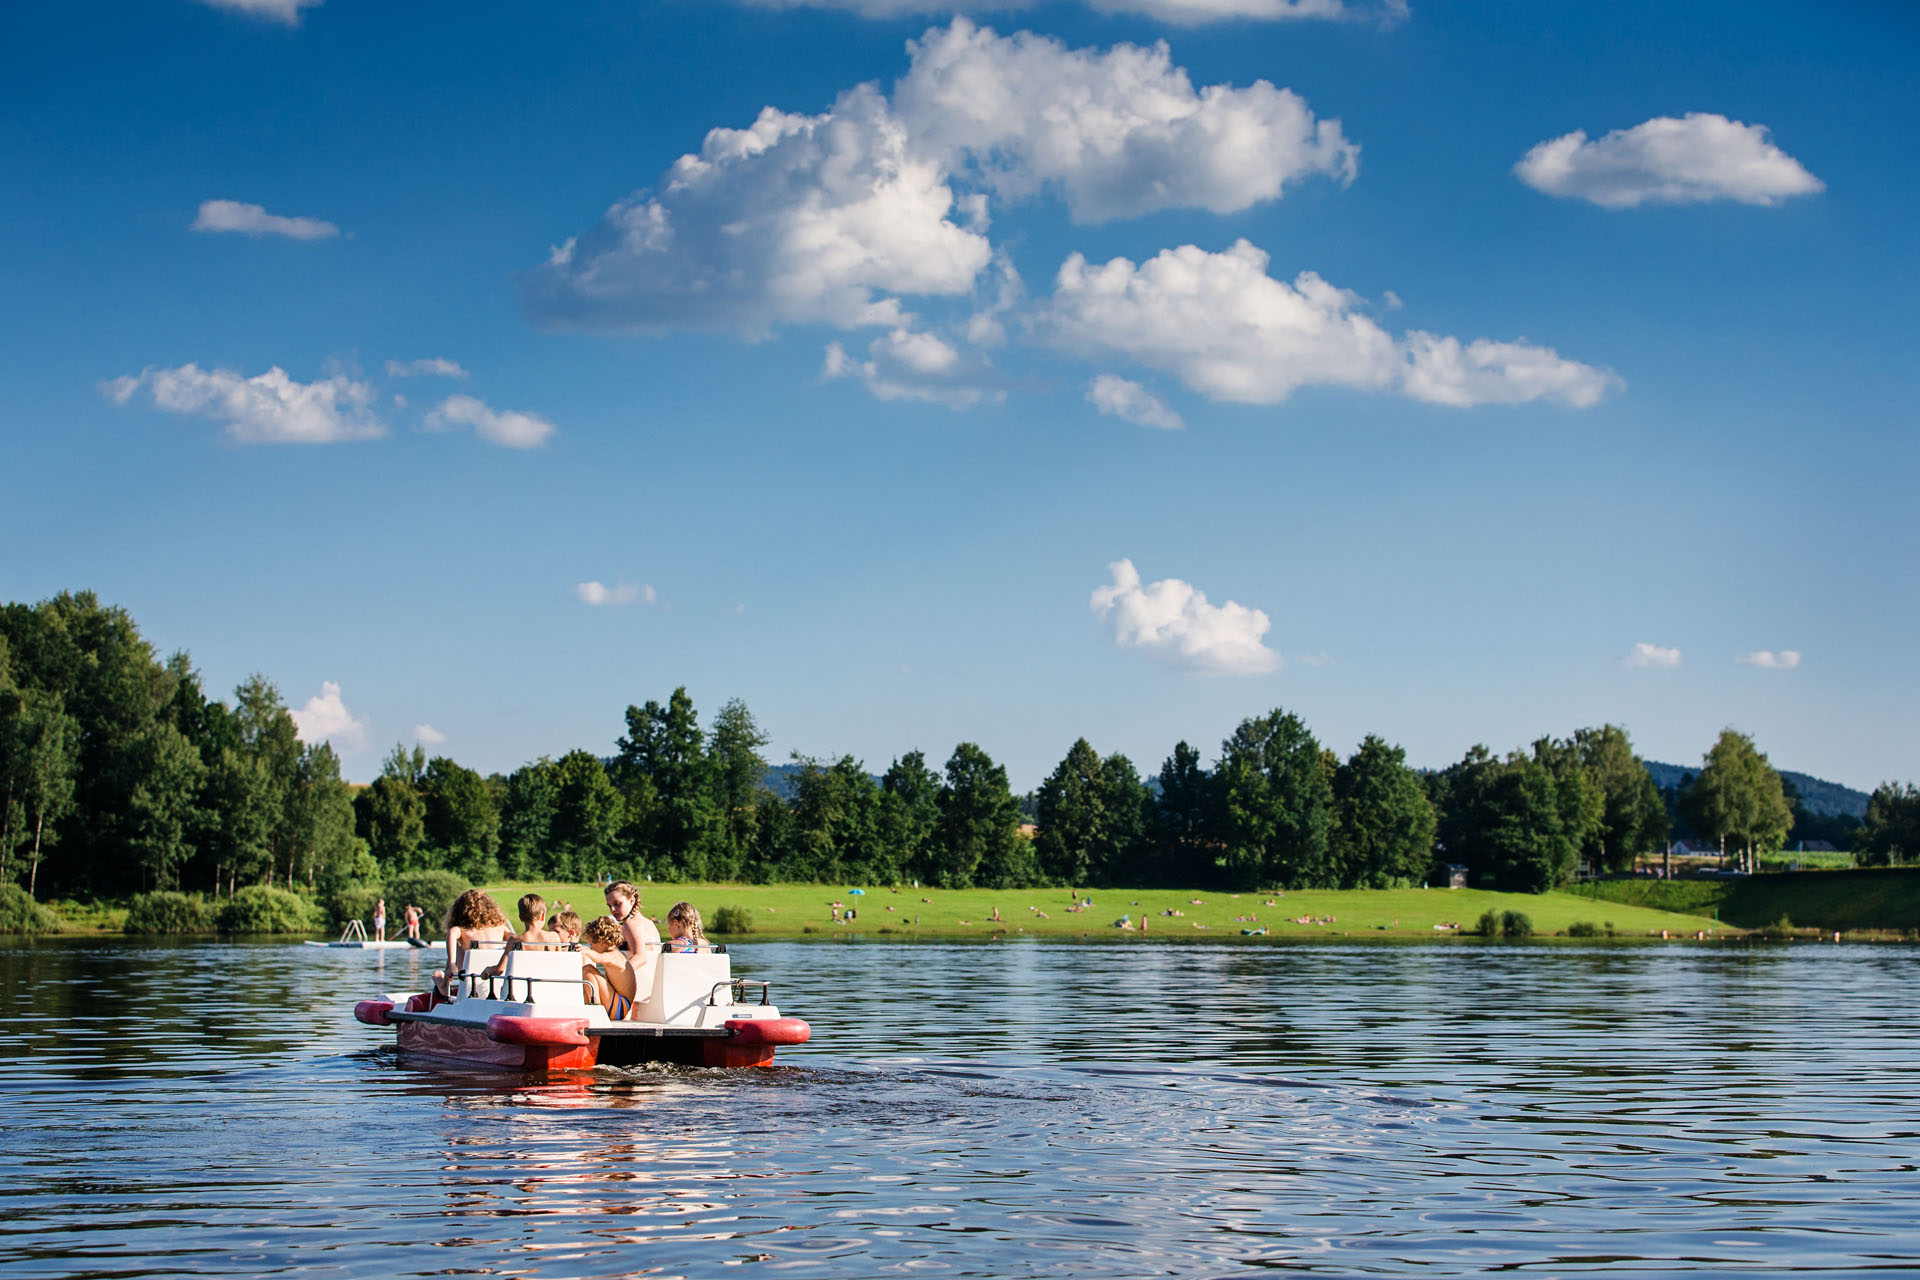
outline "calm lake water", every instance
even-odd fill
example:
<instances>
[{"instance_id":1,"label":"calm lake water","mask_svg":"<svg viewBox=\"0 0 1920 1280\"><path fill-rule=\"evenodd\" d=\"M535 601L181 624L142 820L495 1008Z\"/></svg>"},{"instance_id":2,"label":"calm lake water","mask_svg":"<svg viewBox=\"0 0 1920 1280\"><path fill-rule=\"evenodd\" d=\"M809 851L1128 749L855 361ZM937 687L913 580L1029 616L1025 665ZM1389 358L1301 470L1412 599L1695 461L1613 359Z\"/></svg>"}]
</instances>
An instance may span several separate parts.
<instances>
[{"instance_id":1,"label":"calm lake water","mask_svg":"<svg viewBox=\"0 0 1920 1280\"><path fill-rule=\"evenodd\" d=\"M1275 1268L1345 1275L1855 1272L1920 1266L1919 948L1888 945L1181 945L1135 941L1127 945L763 943L738 948L735 972L774 979L777 1004L813 1022L815 1040L764 1071L630 1070L531 1078L414 1067L350 1014L355 998L419 985L421 958L274 945L61 942L0 950L0 1106L9 1172L0 1182L0 1268L6 1276L717 1276L749 1271L786 1276L1228 1276Z\"/></svg>"}]
</instances>

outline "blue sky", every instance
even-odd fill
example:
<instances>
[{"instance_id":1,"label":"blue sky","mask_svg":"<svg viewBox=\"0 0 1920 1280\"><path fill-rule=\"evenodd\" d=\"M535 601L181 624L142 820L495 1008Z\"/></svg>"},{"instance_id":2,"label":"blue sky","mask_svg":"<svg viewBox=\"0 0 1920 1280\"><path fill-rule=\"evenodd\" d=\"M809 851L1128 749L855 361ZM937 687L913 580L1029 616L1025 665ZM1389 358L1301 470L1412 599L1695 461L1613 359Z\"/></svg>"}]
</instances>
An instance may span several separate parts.
<instances>
[{"instance_id":1,"label":"blue sky","mask_svg":"<svg viewBox=\"0 0 1920 1280\"><path fill-rule=\"evenodd\" d=\"M173 0L86 9L27 0L0 10L0 372L8 499L0 508L0 587L11 600L88 587L130 610L160 649L187 648L216 692L259 670L362 779L394 742L416 740L489 772L578 747L610 752L624 707L687 685L704 715L738 695L786 753L890 758L976 740L1031 788L1081 735L1151 772L1182 737L1210 754L1241 717L1285 706L1343 754L1373 731L1428 766L1612 720L1651 758L1695 761L1725 725L1751 732L1776 763L1860 786L1916 775L1914 428L1920 20L1905 4L1396 5L1200 0L924 5L897 0L589 0L564 6Z\"/></svg>"}]
</instances>

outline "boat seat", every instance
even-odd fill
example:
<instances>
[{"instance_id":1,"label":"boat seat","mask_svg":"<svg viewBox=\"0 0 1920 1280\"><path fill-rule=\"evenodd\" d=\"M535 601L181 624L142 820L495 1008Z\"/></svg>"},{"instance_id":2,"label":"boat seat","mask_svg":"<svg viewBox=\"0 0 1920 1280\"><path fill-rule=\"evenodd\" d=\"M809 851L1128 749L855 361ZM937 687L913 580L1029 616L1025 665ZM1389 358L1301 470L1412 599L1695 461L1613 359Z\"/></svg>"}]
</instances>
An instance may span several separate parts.
<instances>
[{"instance_id":1,"label":"boat seat","mask_svg":"<svg viewBox=\"0 0 1920 1280\"><path fill-rule=\"evenodd\" d=\"M726 954L709 952L692 954L664 953L657 957L653 985L646 998L638 1002L634 1017L641 1021L693 1025L699 1022L699 1010L707 1006L710 996L720 1005L732 1004L731 989L714 992L715 985L731 981L730 957Z\"/></svg>"},{"instance_id":2,"label":"boat seat","mask_svg":"<svg viewBox=\"0 0 1920 1280\"><path fill-rule=\"evenodd\" d=\"M547 1005L584 1005L582 978L583 958L578 950L523 948L508 953L501 993L503 997ZM528 996L529 978L532 990Z\"/></svg>"}]
</instances>

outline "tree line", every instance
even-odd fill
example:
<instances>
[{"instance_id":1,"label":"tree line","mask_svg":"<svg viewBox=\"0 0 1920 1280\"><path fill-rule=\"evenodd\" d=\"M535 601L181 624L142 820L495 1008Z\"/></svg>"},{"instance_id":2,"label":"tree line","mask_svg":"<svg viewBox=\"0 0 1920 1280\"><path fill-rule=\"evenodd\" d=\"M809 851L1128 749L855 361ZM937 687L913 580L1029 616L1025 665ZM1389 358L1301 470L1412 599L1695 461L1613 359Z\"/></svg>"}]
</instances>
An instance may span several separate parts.
<instances>
[{"instance_id":1,"label":"tree line","mask_svg":"<svg viewBox=\"0 0 1920 1280\"><path fill-rule=\"evenodd\" d=\"M77 592L0 609L0 879L39 894L111 896L171 888L226 896L255 883L328 894L411 871L449 870L467 878L580 881L598 877L984 886L1085 885L1354 888L1422 884L1453 863L1478 885L1537 892L1565 883L1582 863L1618 870L1664 848L1672 816L1622 728L1602 725L1497 757L1481 746L1439 772L1413 770L1401 749L1371 735L1345 760L1323 746L1298 716L1280 709L1241 722L1210 764L1183 740L1148 779L1127 759L1078 740L1032 796L1015 797L1004 768L976 743L959 743L938 767L920 751L905 752L876 777L855 757L797 758L783 790L769 786L765 734L741 700L727 701L704 725L685 690L629 708L610 755L580 749L488 776L418 747L395 747L370 786L350 787L329 744L303 744L274 685L251 676L227 700L208 697L184 652L160 660L126 612ZM1725 731L1676 801L1688 824L1745 860L1781 846L1794 814L1780 779L1749 738ZM1920 855L1920 791L1888 785L1877 791L1860 837L1863 859L1899 863Z\"/></svg>"}]
</instances>

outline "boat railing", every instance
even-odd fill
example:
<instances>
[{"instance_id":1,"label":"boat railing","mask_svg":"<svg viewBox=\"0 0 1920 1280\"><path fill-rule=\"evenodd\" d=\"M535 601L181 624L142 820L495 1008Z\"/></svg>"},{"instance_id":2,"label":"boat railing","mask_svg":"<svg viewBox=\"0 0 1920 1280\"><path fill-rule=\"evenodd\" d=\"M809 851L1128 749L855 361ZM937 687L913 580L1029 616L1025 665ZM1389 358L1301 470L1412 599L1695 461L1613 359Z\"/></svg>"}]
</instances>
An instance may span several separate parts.
<instances>
[{"instance_id":1,"label":"boat railing","mask_svg":"<svg viewBox=\"0 0 1920 1280\"><path fill-rule=\"evenodd\" d=\"M728 1004L746 1004L746 987L760 987L760 1005L770 1004L770 982L762 980L750 980L735 978L713 984L707 1002L710 1007L719 1005L719 992L728 991L730 997Z\"/></svg>"}]
</instances>

